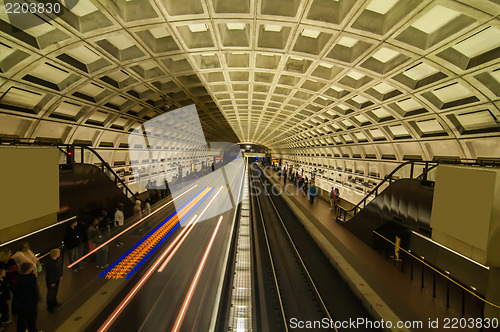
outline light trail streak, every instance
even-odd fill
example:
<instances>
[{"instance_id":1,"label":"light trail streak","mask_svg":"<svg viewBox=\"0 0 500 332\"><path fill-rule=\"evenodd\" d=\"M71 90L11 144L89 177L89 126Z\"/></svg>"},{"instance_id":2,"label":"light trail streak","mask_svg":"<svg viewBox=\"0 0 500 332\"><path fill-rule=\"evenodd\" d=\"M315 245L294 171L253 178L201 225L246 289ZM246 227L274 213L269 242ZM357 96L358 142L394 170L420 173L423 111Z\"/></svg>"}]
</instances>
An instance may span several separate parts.
<instances>
[{"instance_id":1,"label":"light trail streak","mask_svg":"<svg viewBox=\"0 0 500 332\"><path fill-rule=\"evenodd\" d=\"M194 225L198 222L201 217L205 212L222 189L224 187L221 187L217 192L216 194L205 208L200 214L200 215L197 220L193 222L188 231L185 235L181 242L176 247L173 252L165 261L158 270L158 272L162 272L166 266L173 256L173 255L177 250L180 246L184 240L189 234L194 227Z\"/></svg>"},{"instance_id":2,"label":"light trail streak","mask_svg":"<svg viewBox=\"0 0 500 332\"><path fill-rule=\"evenodd\" d=\"M195 289L199 280L202 271L206 262L208 255L209 254L216 236L220 227L221 222L223 218L222 214L219 219L216 227L213 233L209 243L206 249L197 271L195 277L192 282L189 290L175 323L172 332L178 332L186 313L189 304L192 298Z\"/></svg>"},{"instance_id":3,"label":"light trail streak","mask_svg":"<svg viewBox=\"0 0 500 332\"><path fill-rule=\"evenodd\" d=\"M80 262L85 259L116 239L141 223L146 219L150 217L165 207L169 205L174 202L173 198L172 200L168 202L154 211L152 212L148 215L142 218L134 224L130 226L118 234L103 243L71 264L66 267L68 268L72 268L72 267ZM198 186L197 184L187 190L183 193L176 197L176 199L181 197L193 189Z\"/></svg>"},{"instance_id":4,"label":"light trail streak","mask_svg":"<svg viewBox=\"0 0 500 332\"><path fill-rule=\"evenodd\" d=\"M165 240L180 224L204 199L213 189L210 187L206 187L177 211L171 215L152 231L148 234L135 246L125 255L121 257L100 275L99 278L104 276L108 279L117 279L122 278L127 274L127 279L132 276L135 272L144 262Z\"/></svg>"},{"instance_id":5,"label":"light trail streak","mask_svg":"<svg viewBox=\"0 0 500 332\"><path fill-rule=\"evenodd\" d=\"M163 259L167 256L172 249L176 243L176 240L179 239L182 234L182 231L176 238L162 254L156 261L153 265L122 301L119 305L108 318L98 330L98 332L104 332L108 330L113 323L126 307L135 296L152 274L157 268L160 264ZM194 216L190 222L190 223L194 223L200 220L202 216L213 202L217 196L224 187L220 187L219 189L198 217Z\"/></svg>"}]
</instances>

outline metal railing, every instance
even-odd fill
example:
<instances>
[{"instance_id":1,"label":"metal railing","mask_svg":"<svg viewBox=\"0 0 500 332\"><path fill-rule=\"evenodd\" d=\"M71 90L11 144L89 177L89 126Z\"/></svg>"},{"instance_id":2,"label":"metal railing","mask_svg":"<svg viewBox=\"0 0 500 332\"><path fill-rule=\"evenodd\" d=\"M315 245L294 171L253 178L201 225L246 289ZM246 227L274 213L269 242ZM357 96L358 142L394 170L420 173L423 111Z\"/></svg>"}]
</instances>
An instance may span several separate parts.
<instances>
[{"instance_id":1,"label":"metal railing","mask_svg":"<svg viewBox=\"0 0 500 332\"><path fill-rule=\"evenodd\" d=\"M435 169L439 164L464 165L486 167L484 166L496 167L500 166L500 160L486 160L464 159L439 159L435 161L420 161L412 160L400 164L387 175L358 203L353 207L349 209L343 207L339 205L336 214L336 221L343 222L347 221L358 213L362 209L373 199L378 196L381 191L383 185L389 184L398 179L395 179L395 174L399 171L406 167L409 167L409 179L418 179L422 181L428 181L429 172ZM422 167L422 172L415 176L417 166Z\"/></svg>"},{"instance_id":2,"label":"metal railing","mask_svg":"<svg viewBox=\"0 0 500 332\"><path fill-rule=\"evenodd\" d=\"M137 198L135 194L117 174L107 162L100 156L98 152L88 145L82 144L63 144L58 140L37 139L19 138L4 138L6 137L0 139L0 146L50 146L55 147L60 151L68 158L66 164L71 163L68 161L75 161L75 153L76 149L80 149L81 153L80 159L80 163L84 163L85 160L84 155L84 151L87 150L97 157L100 162L100 169L114 182L116 186L120 185L122 190L128 199L132 197ZM70 151L72 155L69 155Z\"/></svg>"},{"instance_id":3,"label":"metal railing","mask_svg":"<svg viewBox=\"0 0 500 332\"><path fill-rule=\"evenodd\" d=\"M116 173L108 163L100 156L98 152L91 147L86 145L75 145L57 145L58 149L67 155L70 150L73 154L76 147L81 150L80 157L80 163L84 163L85 159L84 158L85 153L83 151L87 150L96 156L100 162L100 167L103 172L114 182L117 187L121 187L122 191L123 191L127 198L133 198L137 199L136 195ZM66 151L60 148L65 146ZM117 185L120 184L120 186Z\"/></svg>"},{"instance_id":4,"label":"metal railing","mask_svg":"<svg viewBox=\"0 0 500 332\"><path fill-rule=\"evenodd\" d=\"M480 294L472 287L468 287L451 276L448 272L440 270L427 262L410 251L398 246L398 259L396 259L396 244L391 240L377 232L373 230L373 234L383 241L387 245L386 249L382 249L386 254L386 256L393 260L393 264L399 266L402 273L408 273L411 280L415 280L419 281L421 289L428 288L434 298L438 297L442 297L442 301L448 309L454 306L456 310L459 306L460 317L466 317L483 316L485 306L490 306L500 310L500 305L487 300L484 295Z\"/></svg>"}]
</instances>

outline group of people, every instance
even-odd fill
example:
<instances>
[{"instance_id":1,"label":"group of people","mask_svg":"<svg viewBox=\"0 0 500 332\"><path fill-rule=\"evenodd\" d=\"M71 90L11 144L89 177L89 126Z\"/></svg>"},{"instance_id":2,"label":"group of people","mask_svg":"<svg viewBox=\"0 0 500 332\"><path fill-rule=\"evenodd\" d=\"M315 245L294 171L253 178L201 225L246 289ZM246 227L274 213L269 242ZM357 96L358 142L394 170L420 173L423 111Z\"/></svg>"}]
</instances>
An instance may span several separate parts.
<instances>
[{"instance_id":1,"label":"group of people","mask_svg":"<svg viewBox=\"0 0 500 332\"><path fill-rule=\"evenodd\" d=\"M40 293L37 282L38 274L43 270L39 260L31 250L28 242L23 242L17 252L12 255L9 249L0 249L0 330L2 330L4 325L10 323L12 315L17 315L17 332L23 332L27 331L32 332L38 331L36 325L38 307L38 303L40 300ZM56 312L61 305L57 300L57 294L59 283L62 278L62 268L60 260L60 249L52 249L49 254L49 259L45 265L45 278L47 289L46 299L48 312ZM10 300L11 306L8 305Z\"/></svg>"},{"instance_id":2,"label":"group of people","mask_svg":"<svg viewBox=\"0 0 500 332\"><path fill-rule=\"evenodd\" d=\"M102 209L99 213L90 218L83 218L79 221L75 220L68 225L64 235L64 244L73 273L83 269L82 262L74 264L78 260L106 242L110 236L112 227L123 227L125 219L122 204L117 205L114 215L114 219L111 218L106 209ZM95 260L97 268L105 268L109 266L107 263L109 247L104 244L96 253ZM141 201L137 200L139 210L140 218L142 215ZM134 208L134 213L136 214L137 204ZM88 262L89 258L86 258L83 262ZM151 208L148 202L145 206ZM121 242L117 242L117 245L121 245Z\"/></svg>"},{"instance_id":3,"label":"group of people","mask_svg":"<svg viewBox=\"0 0 500 332\"><path fill-rule=\"evenodd\" d=\"M278 165L273 164L273 169L278 171L278 177L283 179L284 185L286 185L288 179L294 183L296 187L301 189L304 196L308 195L310 203L313 204L316 197L319 191L316 185L314 175L310 181L307 176L302 176L298 171L288 170L286 167L280 170ZM337 212L337 208L339 204L340 198L340 194L338 188L332 187L329 195L330 199L330 210Z\"/></svg>"},{"instance_id":4,"label":"group of people","mask_svg":"<svg viewBox=\"0 0 500 332\"><path fill-rule=\"evenodd\" d=\"M0 331L4 329L2 325L10 323L12 315L17 315L17 332L23 332L27 331L32 332L36 331L37 307L40 300L40 292L38 286L38 275L42 270L42 265L37 257L31 250L28 242L23 242L18 251L12 255L9 249L0 249ZM86 255L97 247L102 246L95 254L95 263L98 268L108 268L108 245L101 246L110 238L111 228L124 226L125 220L123 207L120 203L116 208L113 219L104 208L91 218L81 218L70 223L64 232L64 248L73 272L77 272L83 269L83 263L87 263L90 257L80 261L80 258ZM46 296L47 310L51 312L57 312L61 305L57 300L59 284L63 274L62 262L60 249L52 249L49 254L49 258L44 264L47 292ZM139 218L151 213L150 199L146 199L144 203L137 199L134 208L134 215ZM116 242L118 246L124 244L120 242ZM9 300L11 304L9 309Z\"/></svg>"}]
</instances>

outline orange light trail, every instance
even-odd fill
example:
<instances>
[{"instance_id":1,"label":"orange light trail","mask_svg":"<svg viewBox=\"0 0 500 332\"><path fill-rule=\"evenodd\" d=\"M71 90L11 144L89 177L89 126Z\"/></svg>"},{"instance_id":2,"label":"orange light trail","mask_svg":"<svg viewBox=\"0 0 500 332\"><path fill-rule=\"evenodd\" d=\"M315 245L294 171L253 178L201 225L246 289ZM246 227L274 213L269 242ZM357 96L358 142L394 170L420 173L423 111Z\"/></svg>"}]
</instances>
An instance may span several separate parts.
<instances>
[{"instance_id":1,"label":"orange light trail","mask_svg":"<svg viewBox=\"0 0 500 332\"><path fill-rule=\"evenodd\" d=\"M165 261L158 270L158 272L162 272L168 263L182 243L189 234L194 227L194 224L196 224L204 213L208 209L212 202L222 189L224 187L221 187L217 192L216 194L209 203L200 214L200 215L196 221L194 221L192 226L190 226L188 231L186 235L182 238L181 242L177 245L173 252Z\"/></svg>"},{"instance_id":2,"label":"orange light trail","mask_svg":"<svg viewBox=\"0 0 500 332\"><path fill-rule=\"evenodd\" d=\"M164 257L168 254L176 242L174 241L162 254L152 267L148 271L145 275L120 304L113 312L112 314L99 329L98 332L102 332L107 331L113 322L123 310L136 294L151 275ZM195 220L197 216L196 215L192 218L191 222ZM176 241L180 236L182 233L177 236Z\"/></svg>"},{"instance_id":3,"label":"orange light trail","mask_svg":"<svg viewBox=\"0 0 500 332\"><path fill-rule=\"evenodd\" d=\"M106 241L102 244L98 246L94 249L77 260L71 264L66 267L68 268L72 268L72 267L88 257L116 239L127 232L141 223L146 219L150 217L165 207L169 205L174 202L173 198L172 200L168 202L154 211L152 212L148 215L142 218L135 223L124 230L110 239ZM190 188L183 193L176 197L176 198L180 198L181 197L199 185L194 185L194 186Z\"/></svg>"},{"instance_id":4,"label":"orange light trail","mask_svg":"<svg viewBox=\"0 0 500 332\"><path fill-rule=\"evenodd\" d=\"M195 289L199 280L201 273L203 269L209 253L219 229L223 216L221 215L219 219L216 227L208 245L205 251L204 255L196 273L195 277L192 282L190 288L186 297L184 301L181 309L174 325L173 332L178 332L179 330L187 310L187 308L192 298Z\"/></svg>"},{"instance_id":5,"label":"orange light trail","mask_svg":"<svg viewBox=\"0 0 500 332\"><path fill-rule=\"evenodd\" d=\"M191 212L191 211L212 189L211 187L207 187L191 201L178 212L167 222L152 234L143 242L122 260L105 275L105 279L117 279L125 277L152 249L155 245L159 243L165 235L187 215Z\"/></svg>"},{"instance_id":6,"label":"orange light trail","mask_svg":"<svg viewBox=\"0 0 500 332\"><path fill-rule=\"evenodd\" d=\"M126 307L128 304L135 296L156 269L161 262L169 253L183 233L181 232L176 238L162 254L153 265L123 300L117 308L113 312L104 323L98 330L98 332L104 332L108 330L113 323ZM198 217L194 216L189 223L193 223L199 220L203 214L213 202L224 187L220 187L219 189Z\"/></svg>"}]
</instances>

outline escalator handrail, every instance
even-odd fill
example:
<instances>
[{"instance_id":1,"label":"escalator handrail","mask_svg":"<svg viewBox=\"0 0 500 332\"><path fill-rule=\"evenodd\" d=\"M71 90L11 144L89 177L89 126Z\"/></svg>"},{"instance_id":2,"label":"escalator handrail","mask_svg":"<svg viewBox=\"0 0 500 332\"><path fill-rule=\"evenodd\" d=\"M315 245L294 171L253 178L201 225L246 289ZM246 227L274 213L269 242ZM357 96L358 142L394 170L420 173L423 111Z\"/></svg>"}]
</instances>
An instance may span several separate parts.
<instances>
[{"instance_id":1,"label":"escalator handrail","mask_svg":"<svg viewBox=\"0 0 500 332\"><path fill-rule=\"evenodd\" d=\"M83 145L79 147L82 147L88 150L94 154L101 162L104 167L106 167L106 169L112 173L115 178L123 187L126 191L130 193L133 198L137 199L137 196L132 191L125 183L116 173L111 167L93 148L88 146Z\"/></svg>"}]
</instances>

